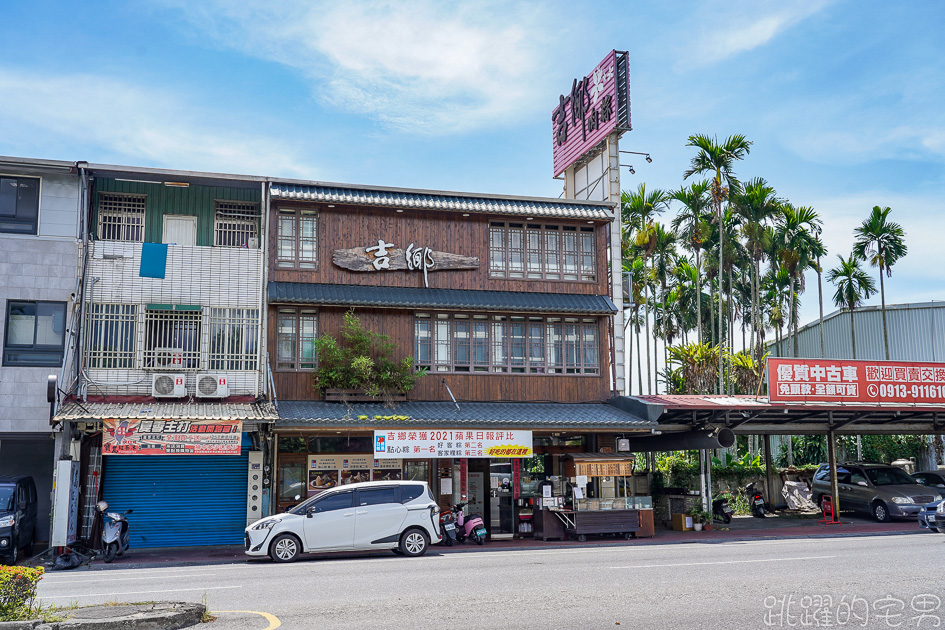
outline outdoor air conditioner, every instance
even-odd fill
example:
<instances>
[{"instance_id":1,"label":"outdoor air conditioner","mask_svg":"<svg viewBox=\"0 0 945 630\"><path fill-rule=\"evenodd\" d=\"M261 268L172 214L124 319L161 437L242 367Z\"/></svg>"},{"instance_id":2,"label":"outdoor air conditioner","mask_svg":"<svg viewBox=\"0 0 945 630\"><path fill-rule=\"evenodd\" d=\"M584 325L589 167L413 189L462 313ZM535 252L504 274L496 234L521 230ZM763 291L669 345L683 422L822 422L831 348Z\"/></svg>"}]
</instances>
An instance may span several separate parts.
<instances>
[{"instance_id":1,"label":"outdoor air conditioner","mask_svg":"<svg viewBox=\"0 0 945 630\"><path fill-rule=\"evenodd\" d=\"M186 374L154 374L152 377L152 397L164 397L181 398L187 396L187 391L185 383Z\"/></svg>"},{"instance_id":2,"label":"outdoor air conditioner","mask_svg":"<svg viewBox=\"0 0 945 630\"><path fill-rule=\"evenodd\" d=\"M153 369L181 369L183 366L183 349L179 348L154 348Z\"/></svg>"},{"instance_id":3,"label":"outdoor air conditioner","mask_svg":"<svg viewBox=\"0 0 945 630\"><path fill-rule=\"evenodd\" d=\"M196 396L206 398L224 398L229 396L229 392L226 375L222 374L201 374L197 376L196 389Z\"/></svg>"}]
</instances>

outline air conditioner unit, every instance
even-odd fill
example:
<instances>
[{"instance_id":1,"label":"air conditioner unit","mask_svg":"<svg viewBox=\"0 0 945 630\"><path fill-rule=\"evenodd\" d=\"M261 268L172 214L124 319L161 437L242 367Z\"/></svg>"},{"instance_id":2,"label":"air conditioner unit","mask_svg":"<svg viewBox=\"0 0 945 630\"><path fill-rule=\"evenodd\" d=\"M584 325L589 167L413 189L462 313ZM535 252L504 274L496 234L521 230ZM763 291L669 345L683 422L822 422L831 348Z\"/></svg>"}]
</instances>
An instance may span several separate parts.
<instances>
[{"instance_id":1,"label":"air conditioner unit","mask_svg":"<svg viewBox=\"0 0 945 630\"><path fill-rule=\"evenodd\" d=\"M224 398L229 396L229 392L226 375L220 374L202 374L197 376L196 389L196 396L206 398Z\"/></svg>"},{"instance_id":2,"label":"air conditioner unit","mask_svg":"<svg viewBox=\"0 0 945 630\"><path fill-rule=\"evenodd\" d=\"M152 377L152 396L156 397L162 397L181 398L187 396L187 391L185 383L186 374L154 374Z\"/></svg>"},{"instance_id":3,"label":"air conditioner unit","mask_svg":"<svg viewBox=\"0 0 945 630\"><path fill-rule=\"evenodd\" d=\"M184 352L182 348L154 348L153 369L179 369L183 368L183 354Z\"/></svg>"}]
</instances>

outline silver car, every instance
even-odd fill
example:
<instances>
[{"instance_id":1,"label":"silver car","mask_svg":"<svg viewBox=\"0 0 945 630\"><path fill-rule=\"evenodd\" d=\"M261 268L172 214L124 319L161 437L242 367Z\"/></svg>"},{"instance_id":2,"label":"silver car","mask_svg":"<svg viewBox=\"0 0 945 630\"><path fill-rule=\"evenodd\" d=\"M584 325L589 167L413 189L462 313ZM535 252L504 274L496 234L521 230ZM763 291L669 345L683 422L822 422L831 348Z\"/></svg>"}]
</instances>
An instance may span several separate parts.
<instances>
[{"instance_id":1,"label":"silver car","mask_svg":"<svg viewBox=\"0 0 945 630\"><path fill-rule=\"evenodd\" d=\"M925 504L942 499L942 493L937 489L917 482L900 468L883 464L860 462L837 463L838 496L840 509L869 513L879 522L885 522L894 517L916 517ZM830 473L828 464L822 464L815 473L811 488L813 500L820 506L823 497L831 495Z\"/></svg>"}]
</instances>

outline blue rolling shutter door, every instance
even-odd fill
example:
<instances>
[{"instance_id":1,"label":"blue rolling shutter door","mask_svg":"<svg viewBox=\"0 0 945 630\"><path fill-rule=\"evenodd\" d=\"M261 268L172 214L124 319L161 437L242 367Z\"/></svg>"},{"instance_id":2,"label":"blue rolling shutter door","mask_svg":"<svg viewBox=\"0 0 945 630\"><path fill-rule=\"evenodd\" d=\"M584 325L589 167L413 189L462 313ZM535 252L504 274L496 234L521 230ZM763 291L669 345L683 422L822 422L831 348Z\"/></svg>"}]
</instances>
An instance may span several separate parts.
<instances>
[{"instance_id":1,"label":"blue rolling shutter door","mask_svg":"<svg viewBox=\"0 0 945 630\"><path fill-rule=\"evenodd\" d=\"M132 548L242 544L247 505L246 489L248 465L248 451L245 438L241 456L125 456L111 455L103 457L104 500L108 502L110 511L135 510L128 517Z\"/></svg>"}]
</instances>

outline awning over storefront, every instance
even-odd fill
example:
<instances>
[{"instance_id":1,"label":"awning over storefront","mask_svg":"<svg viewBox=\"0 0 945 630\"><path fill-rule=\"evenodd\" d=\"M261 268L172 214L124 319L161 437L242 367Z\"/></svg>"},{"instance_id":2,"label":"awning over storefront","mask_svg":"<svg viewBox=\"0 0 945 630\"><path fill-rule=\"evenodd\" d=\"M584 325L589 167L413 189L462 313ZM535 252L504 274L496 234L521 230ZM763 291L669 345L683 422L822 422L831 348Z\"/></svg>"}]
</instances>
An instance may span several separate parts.
<instances>
[{"instance_id":1,"label":"awning over storefront","mask_svg":"<svg viewBox=\"0 0 945 630\"><path fill-rule=\"evenodd\" d=\"M105 403L73 402L63 404L54 418L54 422L67 421L92 421L106 419L151 419L174 420L180 419L199 420L241 420L245 422L272 422L278 418L278 413L272 403L149 403L145 402Z\"/></svg>"},{"instance_id":2,"label":"awning over storefront","mask_svg":"<svg viewBox=\"0 0 945 630\"><path fill-rule=\"evenodd\" d=\"M614 216L613 205L606 202L583 201L446 192L434 192L423 190L330 184L273 182L271 186L272 198L277 199L409 209L458 212L531 217L542 217L562 219L583 219L612 220Z\"/></svg>"},{"instance_id":3,"label":"awning over storefront","mask_svg":"<svg viewBox=\"0 0 945 630\"><path fill-rule=\"evenodd\" d=\"M460 403L459 408L451 402L405 402L392 409L380 403L340 403L313 401L279 401L280 418L276 422L276 429L340 428L369 430L402 426L455 428L475 426L539 430L610 431L616 432L649 431L657 426L655 422L646 420L605 403L567 404L559 403Z\"/></svg>"},{"instance_id":4,"label":"awning over storefront","mask_svg":"<svg viewBox=\"0 0 945 630\"><path fill-rule=\"evenodd\" d=\"M484 291L418 288L396 288L380 286L363 286L331 284L270 282L268 286L269 303L378 307L444 309L482 311L595 315L609 315L617 312L616 307L609 297L602 295L583 295L517 292L509 291Z\"/></svg>"},{"instance_id":5,"label":"awning over storefront","mask_svg":"<svg viewBox=\"0 0 945 630\"><path fill-rule=\"evenodd\" d=\"M706 395L656 395L617 398L613 402L623 410L657 422L661 431L668 432L687 431L695 428L726 427L740 434L826 434L831 428L839 434L924 434L945 432L945 404L874 403L770 402L767 397Z\"/></svg>"}]
</instances>

